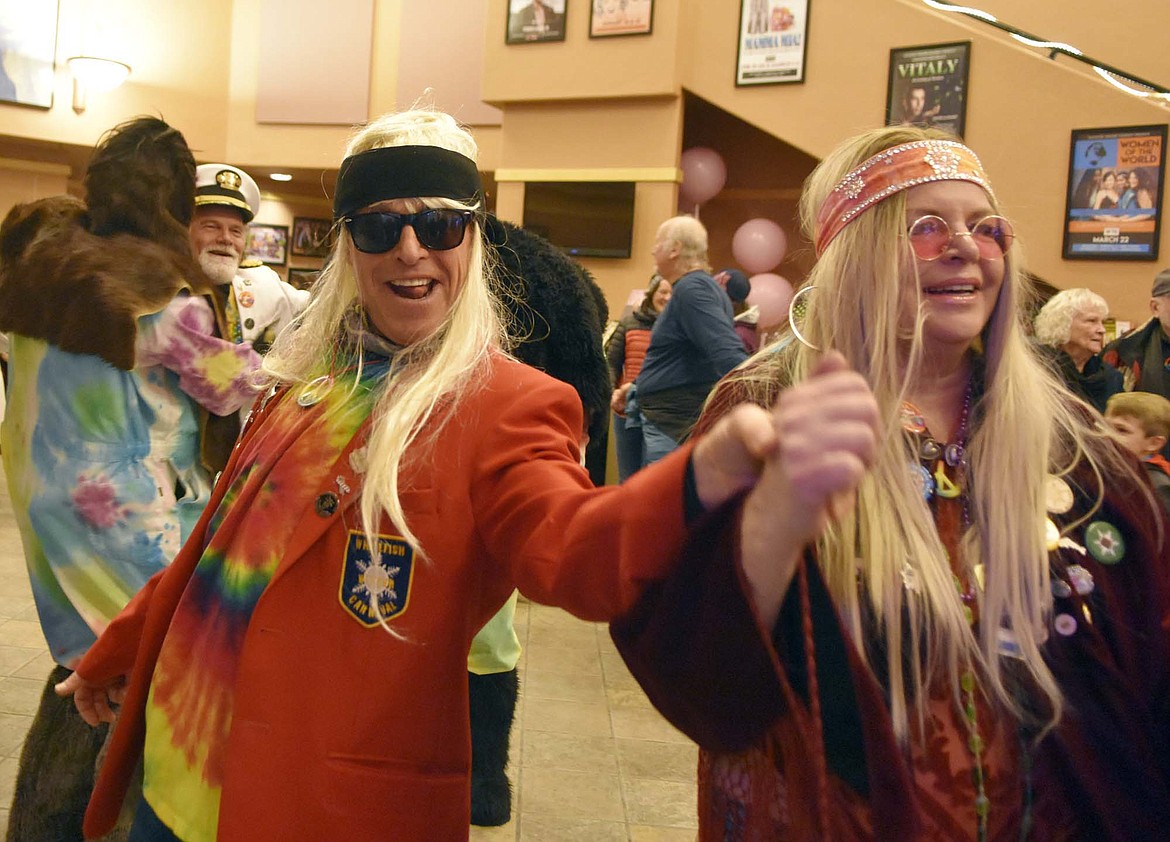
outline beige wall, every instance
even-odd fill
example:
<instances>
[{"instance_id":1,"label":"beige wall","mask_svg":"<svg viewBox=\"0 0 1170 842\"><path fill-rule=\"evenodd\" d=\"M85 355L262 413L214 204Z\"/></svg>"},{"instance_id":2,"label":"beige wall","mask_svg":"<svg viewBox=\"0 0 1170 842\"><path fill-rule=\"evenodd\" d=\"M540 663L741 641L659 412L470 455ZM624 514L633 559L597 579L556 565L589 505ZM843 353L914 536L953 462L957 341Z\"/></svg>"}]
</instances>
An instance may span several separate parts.
<instances>
[{"instance_id":1,"label":"beige wall","mask_svg":"<svg viewBox=\"0 0 1170 842\"><path fill-rule=\"evenodd\" d=\"M0 157L0 216L14 205L43 197L67 193L69 168L60 165Z\"/></svg>"},{"instance_id":2,"label":"beige wall","mask_svg":"<svg viewBox=\"0 0 1170 842\"><path fill-rule=\"evenodd\" d=\"M246 165L278 162L284 166L327 169L337 168L353 129L349 126L293 125L268 125L255 122L255 113L259 64L255 44L264 35L260 0L236 0L232 5L230 92L227 103L227 138L223 159ZM403 0L375 0L368 117L372 118L398 108L399 78L399 45L402 35ZM480 148L480 168L490 171L498 164L499 126L485 125L473 127ZM447 71L440 56L433 56L431 64L436 86L443 88L443 74ZM344 12L345 0L338 0L338 13ZM336 79L332 83L343 87L345 79ZM313 61L310 52L304 60Z\"/></svg>"},{"instance_id":3,"label":"beige wall","mask_svg":"<svg viewBox=\"0 0 1170 842\"><path fill-rule=\"evenodd\" d=\"M349 126L266 124L257 123L255 117L260 57L256 45L264 32L261 0L234 0L231 17L230 88L226 109L228 135L223 154L224 159L247 165L276 160L289 167L336 168L351 130ZM375 4L372 64L370 80L370 111L376 114L393 106L396 61L387 59L388 45L397 45L400 9L397 3L379 2ZM311 52L303 56L306 62L312 62ZM337 79L332 83L343 86L345 80Z\"/></svg>"}]
</instances>

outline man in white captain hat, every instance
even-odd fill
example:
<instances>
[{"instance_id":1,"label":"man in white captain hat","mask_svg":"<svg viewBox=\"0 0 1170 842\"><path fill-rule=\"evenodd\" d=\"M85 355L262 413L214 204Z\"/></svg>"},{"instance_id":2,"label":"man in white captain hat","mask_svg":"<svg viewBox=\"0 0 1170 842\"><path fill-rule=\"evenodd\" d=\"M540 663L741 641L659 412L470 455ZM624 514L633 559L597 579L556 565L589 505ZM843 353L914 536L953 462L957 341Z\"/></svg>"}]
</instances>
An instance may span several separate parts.
<instances>
[{"instance_id":1,"label":"man in white captain hat","mask_svg":"<svg viewBox=\"0 0 1170 842\"><path fill-rule=\"evenodd\" d=\"M226 164L208 163L196 168L195 211L188 230L192 252L207 275L220 286L214 304L222 336L237 342L249 342L262 355L272 343L279 331L307 305L309 293L285 283L277 273L259 261L244 259L248 224L259 210L260 193L256 182L243 170Z\"/></svg>"}]
</instances>

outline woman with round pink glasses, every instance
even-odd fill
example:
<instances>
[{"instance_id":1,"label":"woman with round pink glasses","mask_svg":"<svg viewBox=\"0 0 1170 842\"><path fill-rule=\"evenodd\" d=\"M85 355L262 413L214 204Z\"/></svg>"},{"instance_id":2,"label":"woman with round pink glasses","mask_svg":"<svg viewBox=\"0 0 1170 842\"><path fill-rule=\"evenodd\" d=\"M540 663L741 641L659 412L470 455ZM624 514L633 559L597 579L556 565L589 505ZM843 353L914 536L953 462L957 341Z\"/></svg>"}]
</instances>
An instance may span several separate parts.
<instances>
[{"instance_id":1,"label":"woman with round pink glasses","mask_svg":"<svg viewBox=\"0 0 1170 842\"><path fill-rule=\"evenodd\" d=\"M725 379L708 402L699 430L748 404L770 407L778 439L758 484L691 539L682 564L612 628L621 651L653 702L699 745L699 819L701 840L814 839L1156 839L1170 824L1170 533L1139 467L1110 440L1099 418L1065 390L1032 348L1021 319L1030 294L1012 231L979 158L967 146L937 131L892 127L861 134L832 151L805 183L801 218L818 254L792 334Z\"/></svg>"}]
</instances>

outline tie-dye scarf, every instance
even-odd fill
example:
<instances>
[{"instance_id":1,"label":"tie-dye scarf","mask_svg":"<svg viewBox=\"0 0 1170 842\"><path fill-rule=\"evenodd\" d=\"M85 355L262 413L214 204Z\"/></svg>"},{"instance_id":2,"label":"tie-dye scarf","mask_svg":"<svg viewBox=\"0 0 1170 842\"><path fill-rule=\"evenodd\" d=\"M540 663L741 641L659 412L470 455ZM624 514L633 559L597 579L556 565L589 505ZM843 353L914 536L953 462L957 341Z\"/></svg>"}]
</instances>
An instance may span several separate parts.
<instances>
[{"instance_id":1,"label":"tie-dye scarf","mask_svg":"<svg viewBox=\"0 0 1170 842\"><path fill-rule=\"evenodd\" d=\"M318 488L372 409L375 385L387 375L387 358L366 354L359 384L353 371L339 376L317 405L305 409L297 403L298 387L272 411L263 431L241 456L232 484L208 525L203 553L174 616L155 669L146 711L147 733L144 751L144 795L160 819L185 842L215 840L228 737L231 727L236 674L252 611L275 573L298 524L311 513Z\"/></svg>"}]
</instances>

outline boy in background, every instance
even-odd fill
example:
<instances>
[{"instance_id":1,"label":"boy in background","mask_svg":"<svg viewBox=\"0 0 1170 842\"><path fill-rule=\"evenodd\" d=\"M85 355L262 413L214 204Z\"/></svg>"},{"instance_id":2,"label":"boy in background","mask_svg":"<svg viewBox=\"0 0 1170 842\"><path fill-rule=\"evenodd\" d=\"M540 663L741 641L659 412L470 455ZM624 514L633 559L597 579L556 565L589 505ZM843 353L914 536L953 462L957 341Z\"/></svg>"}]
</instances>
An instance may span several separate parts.
<instances>
[{"instance_id":1,"label":"boy in background","mask_svg":"<svg viewBox=\"0 0 1170 842\"><path fill-rule=\"evenodd\" d=\"M1170 401L1157 394L1145 392L1123 392L1111 396L1108 401L1105 416L1123 446L1139 457L1143 462L1156 492L1165 510L1170 514L1170 464L1160 453L1170 437Z\"/></svg>"}]
</instances>

